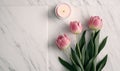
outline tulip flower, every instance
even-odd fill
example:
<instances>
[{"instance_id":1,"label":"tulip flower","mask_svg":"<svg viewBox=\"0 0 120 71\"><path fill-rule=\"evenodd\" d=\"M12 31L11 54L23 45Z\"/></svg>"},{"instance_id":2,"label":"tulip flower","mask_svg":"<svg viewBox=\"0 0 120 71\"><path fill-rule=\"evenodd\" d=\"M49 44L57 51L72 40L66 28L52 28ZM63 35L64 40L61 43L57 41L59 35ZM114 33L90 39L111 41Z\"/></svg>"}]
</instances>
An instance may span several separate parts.
<instances>
[{"instance_id":1,"label":"tulip flower","mask_svg":"<svg viewBox=\"0 0 120 71\"><path fill-rule=\"evenodd\" d=\"M65 34L61 35L60 34L57 38L56 43L59 49L63 50L67 48L67 46L68 48L70 44L70 40L69 37Z\"/></svg>"},{"instance_id":2,"label":"tulip flower","mask_svg":"<svg viewBox=\"0 0 120 71\"><path fill-rule=\"evenodd\" d=\"M88 27L93 30L100 30L102 28L103 22L102 24L102 19L98 16L92 16L92 18L91 16L88 24Z\"/></svg>"},{"instance_id":3,"label":"tulip flower","mask_svg":"<svg viewBox=\"0 0 120 71\"><path fill-rule=\"evenodd\" d=\"M72 21L71 23L70 21L70 29L72 33L77 34L81 33L82 31L82 26L80 22L76 21Z\"/></svg>"}]
</instances>

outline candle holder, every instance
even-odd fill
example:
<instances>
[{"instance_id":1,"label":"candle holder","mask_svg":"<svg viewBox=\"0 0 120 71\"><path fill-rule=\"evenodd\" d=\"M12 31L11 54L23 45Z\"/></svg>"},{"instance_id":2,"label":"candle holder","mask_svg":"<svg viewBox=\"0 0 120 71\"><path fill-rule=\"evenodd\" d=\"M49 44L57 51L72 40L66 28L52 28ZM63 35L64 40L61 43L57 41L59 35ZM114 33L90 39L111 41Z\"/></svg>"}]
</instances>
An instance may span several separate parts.
<instances>
[{"instance_id":1,"label":"candle holder","mask_svg":"<svg viewBox=\"0 0 120 71\"><path fill-rule=\"evenodd\" d=\"M57 5L55 9L55 13L58 18L63 19L68 18L70 16L71 12L71 7L66 3L61 3Z\"/></svg>"}]
</instances>

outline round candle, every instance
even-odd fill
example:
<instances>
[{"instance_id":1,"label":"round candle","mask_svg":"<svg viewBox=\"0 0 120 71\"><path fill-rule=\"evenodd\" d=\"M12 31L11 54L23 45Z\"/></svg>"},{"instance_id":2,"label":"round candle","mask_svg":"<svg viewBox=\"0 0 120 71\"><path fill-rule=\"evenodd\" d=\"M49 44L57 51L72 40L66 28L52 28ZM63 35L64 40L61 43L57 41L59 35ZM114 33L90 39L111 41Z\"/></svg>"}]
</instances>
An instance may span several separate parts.
<instances>
[{"instance_id":1,"label":"round candle","mask_svg":"<svg viewBox=\"0 0 120 71\"><path fill-rule=\"evenodd\" d=\"M66 18L70 16L71 10L70 6L68 4L64 3L61 3L57 5L55 9L56 16L60 18Z\"/></svg>"}]
</instances>

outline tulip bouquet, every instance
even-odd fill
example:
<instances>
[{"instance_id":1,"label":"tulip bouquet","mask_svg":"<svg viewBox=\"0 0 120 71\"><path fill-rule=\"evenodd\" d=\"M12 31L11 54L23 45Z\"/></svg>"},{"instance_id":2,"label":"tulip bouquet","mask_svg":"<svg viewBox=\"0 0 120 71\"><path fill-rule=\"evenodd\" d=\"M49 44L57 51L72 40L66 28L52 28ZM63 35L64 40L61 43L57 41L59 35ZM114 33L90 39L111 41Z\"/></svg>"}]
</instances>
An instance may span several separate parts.
<instances>
[{"instance_id":1,"label":"tulip bouquet","mask_svg":"<svg viewBox=\"0 0 120 71\"><path fill-rule=\"evenodd\" d=\"M107 61L107 59L108 55L107 55L102 59L99 61L97 59L98 54L99 54L104 47L106 43L107 39L107 37L105 37L99 44L99 40L100 30L101 29L103 24L102 21L99 16L92 16L94 17L90 17L90 19L88 23L88 26L91 31L92 31L90 35L90 38L88 42L86 40L86 31L88 30L84 30L81 36L81 37L77 43L76 43L74 48L72 47L70 47L71 40L70 39L68 36L68 35L65 34L59 35L56 41L56 43L59 49L63 50L67 50L69 47L71 50L69 56L68 56L70 60L69 62L67 61L66 61L60 57L58 57L59 60L62 65L70 71L101 71L104 67ZM83 28L80 22L75 21L71 21L73 22L70 22L70 29L73 34L78 35L82 32L82 28Z\"/></svg>"}]
</instances>

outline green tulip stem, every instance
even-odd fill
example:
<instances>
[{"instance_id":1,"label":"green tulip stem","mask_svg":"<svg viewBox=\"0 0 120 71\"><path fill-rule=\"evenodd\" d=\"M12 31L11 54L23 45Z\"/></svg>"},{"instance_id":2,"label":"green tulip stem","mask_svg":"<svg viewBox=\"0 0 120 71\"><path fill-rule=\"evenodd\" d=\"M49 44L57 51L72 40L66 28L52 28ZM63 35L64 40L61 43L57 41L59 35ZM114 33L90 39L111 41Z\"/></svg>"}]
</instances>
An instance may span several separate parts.
<instances>
[{"instance_id":1,"label":"green tulip stem","mask_svg":"<svg viewBox=\"0 0 120 71\"><path fill-rule=\"evenodd\" d=\"M63 51L67 58L69 58L69 56L68 49L64 49ZM69 47L68 46L68 48L69 48Z\"/></svg>"},{"instance_id":2,"label":"green tulip stem","mask_svg":"<svg viewBox=\"0 0 120 71\"><path fill-rule=\"evenodd\" d=\"M76 40L76 44L78 41L78 34L75 34Z\"/></svg>"},{"instance_id":3,"label":"green tulip stem","mask_svg":"<svg viewBox=\"0 0 120 71\"><path fill-rule=\"evenodd\" d=\"M77 48L79 55L80 60L82 60L82 58L79 45L77 38L78 40L78 34L76 34L76 44L78 48Z\"/></svg>"},{"instance_id":4,"label":"green tulip stem","mask_svg":"<svg viewBox=\"0 0 120 71\"><path fill-rule=\"evenodd\" d=\"M73 64L77 65L73 59L71 55L70 58L73 63Z\"/></svg>"},{"instance_id":5,"label":"green tulip stem","mask_svg":"<svg viewBox=\"0 0 120 71\"><path fill-rule=\"evenodd\" d=\"M70 59L73 63L73 64L77 65L73 59L71 55L68 54L68 50L67 49L63 50L63 51L68 59L69 57ZM67 48L72 48L70 46Z\"/></svg>"}]
</instances>

